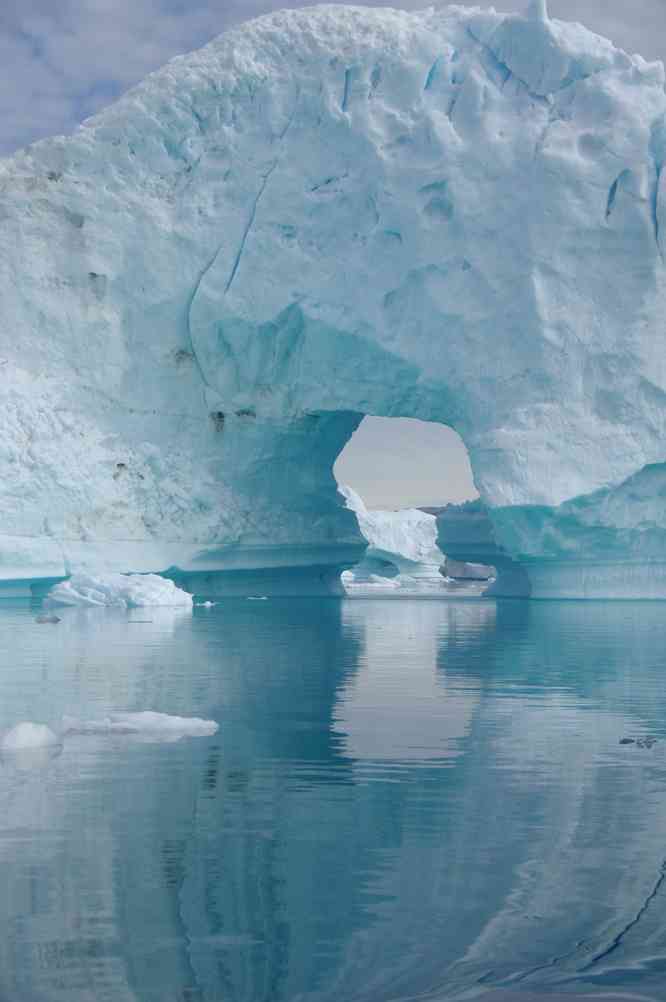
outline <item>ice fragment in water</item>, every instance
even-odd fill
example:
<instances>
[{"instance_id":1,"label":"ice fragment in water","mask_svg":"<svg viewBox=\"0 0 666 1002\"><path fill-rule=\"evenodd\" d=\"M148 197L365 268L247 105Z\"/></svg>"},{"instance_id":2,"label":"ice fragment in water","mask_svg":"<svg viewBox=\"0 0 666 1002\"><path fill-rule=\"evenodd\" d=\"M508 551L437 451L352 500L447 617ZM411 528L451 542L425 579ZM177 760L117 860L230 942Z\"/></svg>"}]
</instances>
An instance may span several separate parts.
<instances>
[{"instance_id":1,"label":"ice fragment in water","mask_svg":"<svg viewBox=\"0 0 666 1002\"><path fill-rule=\"evenodd\" d=\"M63 717L63 734L68 735L130 735L145 739L163 741L176 741L188 736L212 736L217 732L219 726L216 722L195 717L182 717L151 711L112 713L100 719L80 720L70 717Z\"/></svg>"},{"instance_id":2,"label":"ice fragment in water","mask_svg":"<svg viewBox=\"0 0 666 1002\"><path fill-rule=\"evenodd\" d=\"M58 737L48 726L32 722L21 722L5 734L0 745L2 752L13 752L28 749L41 748L60 745L61 741Z\"/></svg>"},{"instance_id":3,"label":"ice fragment in water","mask_svg":"<svg viewBox=\"0 0 666 1002\"><path fill-rule=\"evenodd\" d=\"M129 575L112 573L101 575L77 574L51 588L45 599L45 605L86 606L129 608L152 606L173 606L192 607L192 596L178 587L169 579L153 574L135 574Z\"/></svg>"}]
</instances>

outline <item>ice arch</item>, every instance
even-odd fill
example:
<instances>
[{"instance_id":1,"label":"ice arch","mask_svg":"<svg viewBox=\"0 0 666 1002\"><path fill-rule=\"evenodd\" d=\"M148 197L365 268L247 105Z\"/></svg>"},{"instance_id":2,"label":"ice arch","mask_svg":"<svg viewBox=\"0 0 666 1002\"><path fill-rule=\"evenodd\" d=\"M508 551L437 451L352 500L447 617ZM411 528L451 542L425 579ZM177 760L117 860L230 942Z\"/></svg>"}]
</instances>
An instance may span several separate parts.
<instances>
[{"instance_id":1,"label":"ice arch","mask_svg":"<svg viewBox=\"0 0 666 1002\"><path fill-rule=\"evenodd\" d=\"M330 467L363 415L408 416L451 425L469 448L476 483L504 547L528 563L539 593L598 594L626 591L626 566L631 565L632 593L666 594L665 362L666 106L663 67L627 55L579 26L548 19L544 4L532 4L527 16L454 8L420 12L324 7L272 15L236 29L193 55L177 59L71 137L44 142L0 165L0 217L4 249L0 263L0 381L4 432L0 460L0 508L3 518L0 566L5 580L54 577L95 564L128 570L317 567L320 577L354 557L360 541L353 518L339 503Z\"/></svg>"}]
</instances>

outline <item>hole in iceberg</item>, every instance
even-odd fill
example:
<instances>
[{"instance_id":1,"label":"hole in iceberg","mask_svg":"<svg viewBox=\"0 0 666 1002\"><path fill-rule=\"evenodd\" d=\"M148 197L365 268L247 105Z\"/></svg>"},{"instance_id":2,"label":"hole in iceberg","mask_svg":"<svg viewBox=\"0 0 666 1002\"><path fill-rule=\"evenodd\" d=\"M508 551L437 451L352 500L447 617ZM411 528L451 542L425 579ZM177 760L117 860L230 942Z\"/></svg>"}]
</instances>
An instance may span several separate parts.
<instances>
[{"instance_id":1,"label":"hole in iceberg","mask_svg":"<svg viewBox=\"0 0 666 1002\"><path fill-rule=\"evenodd\" d=\"M448 426L411 419L366 417L339 456L334 471L344 503L355 513L361 533L368 545L364 559L342 575L342 585L348 595L357 596L379 593L388 595L465 593L471 595L482 595L495 576L494 568L455 563L455 577L446 572L447 556L439 546L438 514L451 504L456 505L479 497L473 480L469 456L460 436Z\"/></svg>"}]
</instances>

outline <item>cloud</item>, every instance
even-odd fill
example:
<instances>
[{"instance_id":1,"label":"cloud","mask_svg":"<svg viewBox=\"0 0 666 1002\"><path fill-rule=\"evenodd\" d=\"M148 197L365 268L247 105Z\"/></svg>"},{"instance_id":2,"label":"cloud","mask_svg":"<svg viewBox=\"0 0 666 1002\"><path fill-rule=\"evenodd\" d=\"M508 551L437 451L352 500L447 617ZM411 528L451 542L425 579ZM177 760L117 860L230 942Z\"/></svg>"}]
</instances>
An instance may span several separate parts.
<instances>
[{"instance_id":1,"label":"cloud","mask_svg":"<svg viewBox=\"0 0 666 1002\"><path fill-rule=\"evenodd\" d=\"M0 94L0 152L5 153L49 134L67 131L177 54L200 46L244 16L272 8L270 3L225 3L221 0L194 0L186 5L169 0L58 0L4 0L0 14L0 53L5 77L10 83Z\"/></svg>"},{"instance_id":2,"label":"cloud","mask_svg":"<svg viewBox=\"0 0 666 1002\"><path fill-rule=\"evenodd\" d=\"M0 95L0 154L6 154L33 140L51 134L68 131L175 55L197 48L233 24L284 5L298 6L298 0L133 0L7 0L2 0L0 15L0 57L7 82ZM550 0L551 16L584 21L591 29L611 37L617 44L651 58L666 58L666 42L663 29L666 22L666 0L564 0ZM428 0L397 0L392 5L415 9L426 5ZM497 7L523 6L522 0L498 0ZM365 0L372 6L383 6L383 0Z\"/></svg>"}]
</instances>

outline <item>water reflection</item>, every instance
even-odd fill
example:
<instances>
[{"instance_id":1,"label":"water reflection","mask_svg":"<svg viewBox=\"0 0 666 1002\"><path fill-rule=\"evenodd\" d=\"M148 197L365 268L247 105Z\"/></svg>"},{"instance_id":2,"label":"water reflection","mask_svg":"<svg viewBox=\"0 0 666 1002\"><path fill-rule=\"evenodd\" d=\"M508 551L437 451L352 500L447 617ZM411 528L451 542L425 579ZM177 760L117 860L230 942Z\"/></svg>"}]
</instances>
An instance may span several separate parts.
<instances>
[{"instance_id":1,"label":"water reflection","mask_svg":"<svg viewBox=\"0 0 666 1002\"><path fill-rule=\"evenodd\" d=\"M438 670L439 647L459 631L477 636L493 631L496 609L492 601L446 606L433 602L408 603L396 602L394 609L381 601L346 602L343 609L343 627L362 638L362 651L357 672L339 693L334 717L336 730L342 734L344 754L355 761L355 775L362 775L374 766L381 768L380 763L392 763L396 769L413 762L440 761L456 757L462 752L461 739L468 733L473 712L478 702L479 682L471 676L467 685L451 688L445 671Z\"/></svg>"},{"instance_id":2,"label":"water reflection","mask_svg":"<svg viewBox=\"0 0 666 1002\"><path fill-rule=\"evenodd\" d=\"M0 732L27 718L54 725L63 714L96 719L111 711L148 709L215 719L222 725L217 736L159 746L84 735L68 739L59 755L26 772L5 761L0 768L0 997L19 1002L90 1000L273 1002L479 997L499 987L598 995L615 986L658 998L666 964L666 889L661 884L666 853L666 740L648 748L618 744L622 736L665 736L663 679L666 626L661 605L287 601L232 602L186 615L71 611L56 628L37 625L28 610L0 610Z\"/></svg>"}]
</instances>

